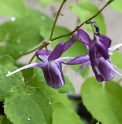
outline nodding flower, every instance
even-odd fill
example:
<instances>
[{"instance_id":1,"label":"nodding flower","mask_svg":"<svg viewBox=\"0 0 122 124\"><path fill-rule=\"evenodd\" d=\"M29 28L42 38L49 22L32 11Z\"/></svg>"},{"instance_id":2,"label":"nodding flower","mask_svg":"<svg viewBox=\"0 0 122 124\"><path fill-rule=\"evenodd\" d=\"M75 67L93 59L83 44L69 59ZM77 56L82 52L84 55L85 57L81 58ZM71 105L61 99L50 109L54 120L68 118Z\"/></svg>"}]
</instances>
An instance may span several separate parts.
<instances>
[{"instance_id":1,"label":"nodding flower","mask_svg":"<svg viewBox=\"0 0 122 124\"><path fill-rule=\"evenodd\" d=\"M53 51L41 50L36 51L36 56L40 61L41 62L29 64L18 69L6 75L7 76L9 76L22 70L26 70L25 69L38 67L42 69L44 74L45 79L47 84L48 85L54 88L58 88L65 84L64 76L62 70L62 63L66 62L65 61L73 59L73 57L64 57L60 58L63 53L64 52L77 40L73 38L70 39L70 40L65 43L64 42L60 42L54 49Z\"/></svg>"},{"instance_id":2,"label":"nodding flower","mask_svg":"<svg viewBox=\"0 0 122 124\"><path fill-rule=\"evenodd\" d=\"M77 75L79 74L81 70L87 66L91 65L93 71L95 75L97 80L100 82L105 81L109 81L113 79L114 77L114 73L118 74L118 75L122 76L122 74L117 71L114 67L115 67L111 62L109 57L112 53L115 50L121 47L122 47L122 44L119 44L112 47L110 47L111 43L111 39L108 37L104 35L100 34L96 34L96 38L97 36L99 39L98 41L97 39L91 40L91 39L87 33L81 29L80 28L77 32L76 38L80 38L78 39L83 43L85 47L88 51L89 53L88 55L78 56L67 63L69 65L73 65L82 64L79 69L77 73Z\"/></svg>"}]
</instances>

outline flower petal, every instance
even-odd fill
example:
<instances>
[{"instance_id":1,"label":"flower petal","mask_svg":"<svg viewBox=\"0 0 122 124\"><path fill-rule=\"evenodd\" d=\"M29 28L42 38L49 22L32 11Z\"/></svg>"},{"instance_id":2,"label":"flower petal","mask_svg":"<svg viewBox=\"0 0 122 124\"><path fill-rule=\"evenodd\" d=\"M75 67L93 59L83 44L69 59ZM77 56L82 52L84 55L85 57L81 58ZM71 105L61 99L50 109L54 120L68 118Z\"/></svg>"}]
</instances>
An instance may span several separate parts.
<instances>
[{"instance_id":1,"label":"flower petal","mask_svg":"<svg viewBox=\"0 0 122 124\"><path fill-rule=\"evenodd\" d=\"M99 57L98 67L102 77L103 77L104 81L109 81L113 79L114 78L114 74L112 70L107 66L112 64L111 63L107 61L102 57L100 59Z\"/></svg>"},{"instance_id":2,"label":"flower petal","mask_svg":"<svg viewBox=\"0 0 122 124\"><path fill-rule=\"evenodd\" d=\"M102 56L106 59L109 59L109 55L108 51L109 53L108 48L110 47L111 43L111 39L108 37L104 35L100 34L96 36L100 37L99 38L99 41L96 42L97 49L98 51L101 55Z\"/></svg>"},{"instance_id":3,"label":"flower petal","mask_svg":"<svg viewBox=\"0 0 122 124\"><path fill-rule=\"evenodd\" d=\"M48 59L48 61L52 61L58 59L62 54L64 50L64 42L61 42L58 44L57 45L54 49L50 55Z\"/></svg>"},{"instance_id":4,"label":"flower petal","mask_svg":"<svg viewBox=\"0 0 122 124\"><path fill-rule=\"evenodd\" d=\"M78 29L76 37L78 37L82 42L88 51L89 48L89 45L92 41L89 36L84 30L80 29Z\"/></svg>"},{"instance_id":5,"label":"flower petal","mask_svg":"<svg viewBox=\"0 0 122 124\"><path fill-rule=\"evenodd\" d=\"M79 67L77 74L76 72L76 76L79 75L80 71L87 66L88 66L92 63L90 61L86 61L86 62L82 64L80 68Z\"/></svg>"},{"instance_id":6,"label":"flower petal","mask_svg":"<svg viewBox=\"0 0 122 124\"><path fill-rule=\"evenodd\" d=\"M97 81L101 82L104 81L103 77L101 76L98 66L97 68L97 64L94 68L93 66L92 69L94 73L97 80Z\"/></svg>"},{"instance_id":7,"label":"flower petal","mask_svg":"<svg viewBox=\"0 0 122 124\"><path fill-rule=\"evenodd\" d=\"M99 52L96 54L99 54L106 59L109 59L108 49L106 45L105 47L105 43L104 45L101 41L96 41L97 52Z\"/></svg>"},{"instance_id":8,"label":"flower petal","mask_svg":"<svg viewBox=\"0 0 122 124\"><path fill-rule=\"evenodd\" d=\"M113 65L108 61L106 59L106 64L109 69L115 73L121 76L122 76L122 74L118 72L118 71L114 69Z\"/></svg>"},{"instance_id":9,"label":"flower petal","mask_svg":"<svg viewBox=\"0 0 122 124\"><path fill-rule=\"evenodd\" d=\"M96 60L96 42L94 41L90 44L89 49L89 55L91 63L91 66L94 67L95 67L97 63Z\"/></svg>"},{"instance_id":10,"label":"flower petal","mask_svg":"<svg viewBox=\"0 0 122 124\"><path fill-rule=\"evenodd\" d=\"M56 60L54 60L58 63L62 63L68 60L71 60L75 58L73 57L64 57L60 58L59 58Z\"/></svg>"},{"instance_id":11,"label":"flower petal","mask_svg":"<svg viewBox=\"0 0 122 124\"><path fill-rule=\"evenodd\" d=\"M74 44L77 39L76 35L75 37L74 35L71 39L64 43L64 51L62 52L65 52L68 48Z\"/></svg>"},{"instance_id":12,"label":"flower petal","mask_svg":"<svg viewBox=\"0 0 122 124\"><path fill-rule=\"evenodd\" d=\"M44 74L47 84L52 87L56 89L62 86L63 84L64 86L65 80L64 82L64 77L62 71L61 64L53 62L49 62L48 67L44 68L43 69Z\"/></svg>"},{"instance_id":13,"label":"flower petal","mask_svg":"<svg viewBox=\"0 0 122 124\"><path fill-rule=\"evenodd\" d=\"M65 64L72 65L83 64L84 63L88 61L89 61L89 56L87 55L83 55L85 56L79 56L73 59L67 63Z\"/></svg>"},{"instance_id":14,"label":"flower petal","mask_svg":"<svg viewBox=\"0 0 122 124\"><path fill-rule=\"evenodd\" d=\"M37 57L40 61L44 61L48 59L48 58L51 53L51 51L43 50L44 49L36 51L36 55Z\"/></svg>"},{"instance_id":15,"label":"flower petal","mask_svg":"<svg viewBox=\"0 0 122 124\"><path fill-rule=\"evenodd\" d=\"M96 36L100 37L99 38L100 43L101 41L108 49L110 47L111 43L112 42L110 38L104 35L100 34Z\"/></svg>"}]
</instances>

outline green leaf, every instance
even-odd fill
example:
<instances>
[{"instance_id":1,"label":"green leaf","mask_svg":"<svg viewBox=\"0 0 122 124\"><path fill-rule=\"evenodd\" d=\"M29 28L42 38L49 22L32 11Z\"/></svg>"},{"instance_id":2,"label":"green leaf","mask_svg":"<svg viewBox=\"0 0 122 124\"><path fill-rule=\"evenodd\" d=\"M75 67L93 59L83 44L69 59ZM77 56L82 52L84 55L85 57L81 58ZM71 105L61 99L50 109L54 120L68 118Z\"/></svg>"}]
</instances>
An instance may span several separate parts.
<instances>
[{"instance_id":1,"label":"green leaf","mask_svg":"<svg viewBox=\"0 0 122 124\"><path fill-rule=\"evenodd\" d=\"M77 41L62 55L65 56L71 56L75 57L79 55L83 55L88 53L82 43L78 41ZM59 36L70 33L70 32L69 30L65 28L60 26L56 26L56 27L53 34L53 38ZM40 32L41 30L41 36L45 37L43 38L45 39L49 39L50 35L50 30L51 32L52 25L48 26L50 25L46 26L46 25L42 27L41 26ZM65 38L57 39L57 40L52 42L50 45L54 48L59 42L64 41L64 42L68 41L71 37L63 37ZM86 77L88 75L89 69L90 68L84 68L83 71L81 71L80 75L84 77ZM78 71L79 65L72 65L74 66L70 66L75 72Z\"/></svg>"},{"instance_id":2,"label":"green leaf","mask_svg":"<svg viewBox=\"0 0 122 124\"><path fill-rule=\"evenodd\" d=\"M71 107L71 104L69 100L68 99L66 94L59 93L58 90L54 89L49 86L46 85L43 81L39 81L36 77L34 77L32 83L31 81L31 86L40 88L44 93L45 91L45 93L50 100L50 102L51 104L57 101L62 103L63 104L68 107Z\"/></svg>"},{"instance_id":3,"label":"green leaf","mask_svg":"<svg viewBox=\"0 0 122 124\"><path fill-rule=\"evenodd\" d=\"M119 12L122 12L122 6L121 8L122 2L122 0L114 0L110 5L113 9Z\"/></svg>"},{"instance_id":4,"label":"green leaf","mask_svg":"<svg viewBox=\"0 0 122 124\"><path fill-rule=\"evenodd\" d=\"M26 7L24 1L25 0L0 0L0 14L3 15L19 16L22 16L26 14Z\"/></svg>"},{"instance_id":5,"label":"green leaf","mask_svg":"<svg viewBox=\"0 0 122 124\"><path fill-rule=\"evenodd\" d=\"M62 104L59 102L55 102L53 105L54 112L53 113L53 123L51 124L82 124L82 123L79 117L78 116L73 110L66 107Z\"/></svg>"},{"instance_id":6,"label":"green leaf","mask_svg":"<svg viewBox=\"0 0 122 124\"><path fill-rule=\"evenodd\" d=\"M40 5L44 6L48 6L55 2L62 2L62 0L39 0Z\"/></svg>"},{"instance_id":7,"label":"green leaf","mask_svg":"<svg viewBox=\"0 0 122 124\"><path fill-rule=\"evenodd\" d=\"M0 100L3 101L3 100L7 94L12 88L16 86L21 86L19 87L24 88L24 84L22 74L20 72L14 75L7 77L6 76L7 73L16 69L15 65L14 67L14 62L12 58L9 56L2 56L4 57L0 58Z\"/></svg>"},{"instance_id":8,"label":"green leaf","mask_svg":"<svg viewBox=\"0 0 122 124\"><path fill-rule=\"evenodd\" d=\"M57 90L61 93L75 93L75 90L73 85L70 81L67 75L63 76L65 77L65 85L64 85Z\"/></svg>"},{"instance_id":9,"label":"green leaf","mask_svg":"<svg viewBox=\"0 0 122 124\"><path fill-rule=\"evenodd\" d=\"M91 77L92 78L88 78L84 83L81 88L81 94L83 101L84 104L88 110L92 115L95 118L99 121L104 124L104 123L115 124L119 124L122 120L121 114L122 112L122 95L119 94L122 94L122 87L117 83L113 81L107 82L103 85L99 82L97 82L95 78Z\"/></svg>"},{"instance_id":10,"label":"green leaf","mask_svg":"<svg viewBox=\"0 0 122 124\"><path fill-rule=\"evenodd\" d=\"M26 75L22 75L24 76L24 81L26 82L30 82L33 76L34 71L33 73L34 68L30 68L26 70L23 70L22 73ZM21 65L21 67L22 67L22 66Z\"/></svg>"},{"instance_id":11,"label":"green leaf","mask_svg":"<svg viewBox=\"0 0 122 124\"><path fill-rule=\"evenodd\" d=\"M12 123L11 123L9 119L8 120L6 116L4 116L4 117L1 124L14 124Z\"/></svg>"},{"instance_id":12,"label":"green leaf","mask_svg":"<svg viewBox=\"0 0 122 124\"><path fill-rule=\"evenodd\" d=\"M12 89L12 91L11 93L10 91L5 99L5 106L4 104L5 109L5 113L10 121L14 123L15 124L40 124L52 124L52 105L49 104L50 101L49 100L47 96L41 90L37 88L27 87L26 90L22 90L20 87L16 87Z\"/></svg>"},{"instance_id":13,"label":"green leaf","mask_svg":"<svg viewBox=\"0 0 122 124\"><path fill-rule=\"evenodd\" d=\"M4 116L0 115L0 124L2 124L2 121Z\"/></svg>"},{"instance_id":14,"label":"green leaf","mask_svg":"<svg viewBox=\"0 0 122 124\"><path fill-rule=\"evenodd\" d=\"M53 1L54 0L39 0L39 2L42 6L46 6L50 5Z\"/></svg>"},{"instance_id":15,"label":"green leaf","mask_svg":"<svg viewBox=\"0 0 122 124\"><path fill-rule=\"evenodd\" d=\"M17 18L13 21L9 20L11 21L6 22L0 26L0 42L2 42L0 48L0 54L3 55L8 54L12 56L13 57L17 58L22 54L28 51L33 48L43 40L39 33L40 31L40 27L44 27L42 26L52 23L52 20L42 13L41 13L38 11L32 9L28 9L28 13L30 13L26 16L24 16L20 18Z\"/></svg>"},{"instance_id":16,"label":"green leaf","mask_svg":"<svg viewBox=\"0 0 122 124\"><path fill-rule=\"evenodd\" d=\"M122 54L120 52L116 51L113 52L115 53L110 56L113 63L113 64L119 68L122 68L122 58L121 60Z\"/></svg>"},{"instance_id":17,"label":"green leaf","mask_svg":"<svg viewBox=\"0 0 122 124\"><path fill-rule=\"evenodd\" d=\"M85 0L83 0L78 4L80 5L76 5L74 4L70 6L70 10L74 13L77 14L81 21L83 22L95 15L99 10L97 6L90 2ZM106 26L103 15L102 14L101 12L100 14L92 20L96 21L97 24L100 29L100 31L102 34L106 34ZM86 28L90 31L92 31L91 25L86 25Z\"/></svg>"},{"instance_id":18,"label":"green leaf","mask_svg":"<svg viewBox=\"0 0 122 124\"><path fill-rule=\"evenodd\" d=\"M41 82L45 84L46 84L46 83L42 69L38 68L34 68L34 76Z\"/></svg>"}]
</instances>

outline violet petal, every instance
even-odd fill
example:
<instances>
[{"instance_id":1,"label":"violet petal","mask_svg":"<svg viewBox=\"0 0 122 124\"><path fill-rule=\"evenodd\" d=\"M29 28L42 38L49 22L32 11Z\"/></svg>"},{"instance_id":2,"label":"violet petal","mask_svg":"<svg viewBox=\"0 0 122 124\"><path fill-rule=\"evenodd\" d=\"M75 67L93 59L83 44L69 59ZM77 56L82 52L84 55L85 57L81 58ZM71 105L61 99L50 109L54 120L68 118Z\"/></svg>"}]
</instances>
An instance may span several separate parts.
<instances>
[{"instance_id":1,"label":"violet petal","mask_svg":"<svg viewBox=\"0 0 122 124\"><path fill-rule=\"evenodd\" d=\"M106 47L109 48L111 44L111 42L112 42L110 38L104 35L100 34L101 35L96 35L99 37L99 41L103 43L103 45L104 43Z\"/></svg>"},{"instance_id":2,"label":"violet petal","mask_svg":"<svg viewBox=\"0 0 122 124\"><path fill-rule=\"evenodd\" d=\"M54 60L58 63L62 63L68 60L71 60L75 58L73 57L64 57L60 58L59 58L56 60Z\"/></svg>"},{"instance_id":3,"label":"violet petal","mask_svg":"<svg viewBox=\"0 0 122 124\"><path fill-rule=\"evenodd\" d=\"M54 62L49 62L48 67L47 68L43 68L44 75L47 83L48 85L54 88L58 88L62 86L62 84L63 86L65 82L64 79L61 66L59 68L59 64L58 64Z\"/></svg>"},{"instance_id":4,"label":"violet petal","mask_svg":"<svg viewBox=\"0 0 122 124\"><path fill-rule=\"evenodd\" d=\"M83 64L84 63L88 61L89 61L89 56L87 55L83 55L85 56L79 56L73 59L67 63L65 64L72 65Z\"/></svg>"},{"instance_id":5,"label":"violet petal","mask_svg":"<svg viewBox=\"0 0 122 124\"><path fill-rule=\"evenodd\" d=\"M92 69L95 75L96 79L100 82L104 81L103 77L101 75L98 67L96 66L94 67L92 67Z\"/></svg>"},{"instance_id":6,"label":"violet petal","mask_svg":"<svg viewBox=\"0 0 122 124\"><path fill-rule=\"evenodd\" d=\"M105 59L102 57L100 59L99 57L98 67L102 77L103 77L104 81L109 81L113 79L114 78L114 74L113 71L112 71L108 68L108 64L107 64ZM111 64L110 62L109 64Z\"/></svg>"},{"instance_id":7,"label":"violet petal","mask_svg":"<svg viewBox=\"0 0 122 124\"><path fill-rule=\"evenodd\" d=\"M65 52L68 48L74 44L77 39L77 37L75 36L71 38L71 39L64 43L64 51L62 52Z\"/></svg>"},{"instance_id":8,"label":"violet petal","mask_svg":"<svg viewBox=\"0 0 122 124\"><path fill-rule=\"evenodd\" d=\"M76 72L76 76L79 75L80 71L87 66L88 66L92 63L90 61L86 61L86 62L82 64L80 68L79 67L77 74Z\"/></svg>"},{"instance_id":9,"label":"violet petal","mask_svg":"<svg viewBox=\"0 0 122 124\"><path fill-rule=\"evenodd\" d=\"M92 41L89 36L84 30L80 29L78 29L76 37L78 37L82 42L88 51L89 48L89 45Z\"/></svg>"},{"instance_id":10,"label":"violet petal","mask_svg":"<svg viewBox=\"0 0 122 124\"><path fill-rule=\"evenodd\" d=\"M89 51L89 55L91 63L91 64L93 67L96 66L97 62L96 64L96 42L94 41L90 44Z\"/></svg>"},{"instance_id":11,"label":"violet petal","mask_svg":"<svg viewBox=\"0 0 122 124\"><path fill-rule=\"evenodd\" d=\"M64 50L64 42L61 42L58 44L57 45L54 49L50 55L48 59L48 61L52 61L55 60L61 56Z\"/></svg>"},{"instance_id":12,"label":"violet petal","mask_svg":"<svg viewBox=\"0 0 122 124\"><path fill-rule=\"evenodd\" d=\"M118 72L108 60L106 60L106 64L109 69L115 73L121 76L122 76L122 74Z\"/></svg>"},{"instance_id":13,"label":"violet petal","mask_svg":"<svg viewBox=\"0 0 122 124\"><path fill-rule=\"evenodd\" d=\"M97 52L101 54L101 57L102 55L105 59L109 59L108 50L107 46L104 45L106 44L104 44L100 41L96 41Z\"/></svg>"},{"instance_id":14,"label":"violet petal","mask_svg":"<svg viewBox=\"0 0 122 124\"><path fill-rule=\"evenodd\" d=\"M36 57L41 61L47 60L49 56L51 53L51 51L43 50L44 49L36 51Z\"/></svg>"}]
</instances>

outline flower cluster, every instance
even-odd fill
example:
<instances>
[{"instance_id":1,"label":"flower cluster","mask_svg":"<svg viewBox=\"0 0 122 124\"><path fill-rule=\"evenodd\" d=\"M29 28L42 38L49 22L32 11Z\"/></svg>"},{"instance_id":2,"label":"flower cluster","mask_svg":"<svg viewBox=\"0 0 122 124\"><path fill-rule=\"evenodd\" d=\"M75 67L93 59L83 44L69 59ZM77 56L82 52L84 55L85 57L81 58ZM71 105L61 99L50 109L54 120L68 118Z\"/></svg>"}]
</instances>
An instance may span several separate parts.
<instances>
[{"instance_id":1,"label":"flower cluster","mask_svg":"<svg viewBox=\"0 0 122 124\"><path fill-rule=\"evenodd\" d=\"M79 74L81 70L87 66L91 65L93 71L95 75L97 80L100 82L105 81L109 81L113 79L114 75L114 73L116 73L122 76L119 72L115 70L114 66L111 62L109 57L112 53L114 49L115 50L121 47L122 45L122 44L119 44L110 48L111 43L111 39L108 37L104 35L100 34L95 34L95 38L92 40L89 36L84 30L80 29L78 29L76 34L68 41L64 43L65 42L60 42L54 49L53 51L45 50L39 50L36 52L36 56L40 61L40 62L27 65L16 70L6 75L7 76L9 76L15 73L28 68L33 68L38 67L42 69L46 80L47 84L48 85L54 88L58 88L65 84L64 76L62 70L62 64L70 65L74 65L81 64L81 65L77 73L77 75ZM63 53L70 48L70 46L74 44L77 39L82 43L88 52L89 53L88 55L84 55L78 56L74 58L70 56L68 57L64 57L60 58ZM67 61L68 59L68 63Z\"/></svg>"}]
</instances>

